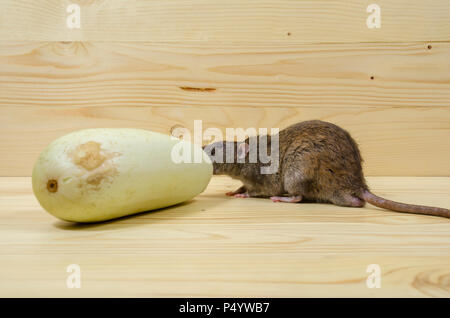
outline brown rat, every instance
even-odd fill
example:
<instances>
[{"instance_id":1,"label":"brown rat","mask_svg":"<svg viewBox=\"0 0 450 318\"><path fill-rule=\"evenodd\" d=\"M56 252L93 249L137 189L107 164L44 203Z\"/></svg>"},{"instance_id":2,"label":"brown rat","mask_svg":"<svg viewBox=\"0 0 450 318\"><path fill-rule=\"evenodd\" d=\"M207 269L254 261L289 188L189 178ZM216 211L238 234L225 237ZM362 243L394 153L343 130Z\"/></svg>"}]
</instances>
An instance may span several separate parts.
<instances>
[{"instance_id":1,"label":"brown rat","mask_svg":"<svg viewBox=\"0 0 450 318\"><path fill-rule=\"evenodd\" d=\"M366 202L378 207L400 212L432 215L450 218L450 210L442 208L407 204L392 201L382 198L371 193L365 181L362 169L362 158L356 143L347 131L333 124L317 120L312 120L298 123L281 130L278 135L278 152L267 151L279 164L273 173L261 174L261 168L267 167L272 163L263 163L260 159L250 160L249 148L256 144L258 149L265 145L257 136L249 137L243 142L218 142L205 146L205 150L213 160L214 174L218 175L225 174L241 181L244 185L237 190L226 194L238 197L262 197L269 198L276 202L299 202L303 200L332 203L340 206L363 207ZM274 138L267 134L267 150L274 142ZM234 157L231 163L225 162L227 152Z\"/></svg>"}]
</instances>

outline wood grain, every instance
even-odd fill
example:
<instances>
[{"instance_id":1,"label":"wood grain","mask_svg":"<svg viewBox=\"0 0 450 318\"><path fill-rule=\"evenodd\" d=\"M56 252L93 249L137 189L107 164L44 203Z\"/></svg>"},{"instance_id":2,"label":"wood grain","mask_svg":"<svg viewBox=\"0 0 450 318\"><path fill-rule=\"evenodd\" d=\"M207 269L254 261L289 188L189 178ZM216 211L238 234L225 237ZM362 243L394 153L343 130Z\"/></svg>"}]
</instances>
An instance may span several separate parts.
<instances>
[{"instance_id":1,"label":"wood grain","mask_svg":"<svg viewBox=\"0 0 450 318\"><path fill-rule=\"evenodd\" d=\"M450 297L450 223L449 219L391 212L369 206L362 208L346 208L323 204L279 204L262 199L235 199L224 196L224 192L237 187L239 183L226 177L214 177L205 192L189 202L170 208L138 215L100 224L80 225L59 221L43 211L32 194L30 178L4 177L0 180L0 279L0 296L38 296L81 297L85 296L184 297L194 296L239 297L353 296L366 297ZM415 203L435 205L450 208L450 178L372 177L368 181L374 192L392 199ZM71 264L81 265L82 289L66 289L67 266ZM381 289L369 289L366 285L368 264L379 264L382 272Z\"/></svg>"},{"instance_id":2,"label":"wood grain","mask_svg":"<svg viewBox=\"0 0 450 318\"><path fill-rule=\"evenodd\" d=\"M350 106L421 107L429 106L448 107L450 98L450 43L433 43L431 51L424 43L380 44L278 45L269 43L262 45L245 45L229 44L219 47L212 43L187 44L58 42L12 42L0 46L0 63L2 71L0 75L1 93L0 105L91 106L165 106L302 107L327 106L331 107Z\"/></svg>"},{"instance_id":3,"label":"wood grain","mask_svg":"<svg viewBox=\"0 0 450 318\"><path fill-rule=\"evenodd\" d=\"M33 165L40 153L53 140L74 130L99 127L127 127L151 130L169 134L172 127L187 127L192 133L194 120L203 119L203 129L217 127L225 134L226 127L248 127L265 128L278 127L283 128L292 123L303 120L320 119L335 123L347 129L359 143L364 160L365 175L385 175L450 176L450 147L445 146L449 138L450 124L448 108L413 108L409 109L397 108L350 107L334 108L323 107L301 108L272 108L244 107L240 108L220 107L140 107L134 106L118 107L76 107L72 108L60 107L28 106L24 107L12 106L1 106L0 111L2 122L0 129L0 176L30 176Z\"/></svg>"},{"instance_id":4,"label":"wood grain","mask_svg":"<svg viewBox=\"0 0 450 318\"><path fill-rule=\"evenodd\" d=\"M87 41L155 41L159 42L178 41L255 42L307 43L316 42L372 42L439 41L450 40L450 7L447 0L435 0L431 3L420 0L376 0L381 9L381 29L367 29L366 20L369 15L366 11L368 5L374 2L363 0L307 0L300 1L278 0L237 0L219 1L197 0L154 0L150 1L140 0L63 0L1 0L0 33L0 40ZM71 3L78 3L81 7L81 29L69 29L66 24L67 17L66 8Z\"/></svg>"},{"instance_id":5,"label":"wood grain","mask_svg":"<svg viewBox=\"0 0 450 318\"><path fill-rule=\"evenodd\" d=\"M227 127L283 128L297 121L315 119L331 121L349 130L360 144L365 160L366 175L450 176L450 148L444 146L450 135L450 43L434 43L431 50L422 44L365 44L277 45L228 45L222 49L211 44L99 43L75 42L66 43L12 42L0 47L0 64L3 71L0 75L0 176L30 176L33 163L45 146L54 139L73 130L95 127L133 127L169 133L172 127L179 125L192 129L194 120L202 119L204 128L215 127L223 130Z\"/></svg>"}]
</instances>

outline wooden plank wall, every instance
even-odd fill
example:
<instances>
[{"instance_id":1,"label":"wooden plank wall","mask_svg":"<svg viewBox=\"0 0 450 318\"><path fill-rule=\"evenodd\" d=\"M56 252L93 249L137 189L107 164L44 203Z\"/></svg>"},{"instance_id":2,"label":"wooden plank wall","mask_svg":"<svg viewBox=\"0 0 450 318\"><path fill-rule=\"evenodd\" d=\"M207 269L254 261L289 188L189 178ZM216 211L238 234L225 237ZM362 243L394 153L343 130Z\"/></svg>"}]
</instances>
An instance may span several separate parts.
<instances>
[{"instance_id":1,"label":"wooden plank wall","mask_svg":"<svg viewBox=\"0 0 450 318\"><path fill-rule=\"evenodd\" d=\"M443 0L428 2L415 0L375 1L215 0L128 1L110 0L61 1L51 0L0 0L0 176L28 176L39 153L50 141L73 130L92 127L136 127L168 133L176 125L192 128L194 119L203 119L203 127L257 127L284 127L300 120L319 119L334 122L350 131L361 146L367 175L406 176L450 176L450 2ZM67 29L66 24L66 8L69 3L81 4L81 29ZM380 29L368 29L366 6L375 2L381 7L382 25Z\"/></svg>"}]
</instances>

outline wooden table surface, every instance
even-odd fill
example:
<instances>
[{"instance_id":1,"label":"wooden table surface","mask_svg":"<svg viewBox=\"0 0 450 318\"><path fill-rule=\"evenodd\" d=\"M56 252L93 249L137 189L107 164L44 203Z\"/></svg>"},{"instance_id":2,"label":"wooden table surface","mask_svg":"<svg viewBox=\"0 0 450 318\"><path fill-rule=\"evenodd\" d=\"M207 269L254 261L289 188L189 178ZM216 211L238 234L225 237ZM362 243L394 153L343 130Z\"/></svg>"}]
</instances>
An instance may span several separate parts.
<instances>
[{"instance_id":1,"label":"wooden table surface","mask_svg":"<svg viewBox=\"0 0 450 318\"><path fill-rule=\"evenodd\" d=\"M42 296L77 297L88 296L183 297L187 296L206 297L213 296L234 297L285 297L308 296L405 297L450 296L450 219L390 212L369 206L362 209L310 203L298 204L276 203L263 199L238 199L224 196L224 192L235 188L239 183L226 177L214 177L206 191L191 201L171 208L145 213L100 224L80 225L57 220L42 209L32 194L30 177L2 177L0 181L0 296ZM450 178L374 177L368 179L374 192L392 199L439 206L450 208ZM369 264L378 264L381 270L381 288L369 288L366 282L370 274L366 271ZM81 272L81 288L67 288L68 268L72 263L78 265Z\"/></svg>"}]
</instances>

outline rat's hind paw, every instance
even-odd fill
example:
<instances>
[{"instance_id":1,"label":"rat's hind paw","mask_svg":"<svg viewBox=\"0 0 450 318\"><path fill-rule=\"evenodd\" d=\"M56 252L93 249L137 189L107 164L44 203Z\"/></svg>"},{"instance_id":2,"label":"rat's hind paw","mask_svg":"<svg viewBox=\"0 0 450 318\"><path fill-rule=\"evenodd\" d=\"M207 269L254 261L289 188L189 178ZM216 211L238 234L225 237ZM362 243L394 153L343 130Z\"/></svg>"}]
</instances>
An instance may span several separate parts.
<instances>
[{"instance_id":1,"label":"rat's hind paw","mask_svg":"<svg viewBox=\"0 0 450 318\"><path fill-rule=\"evenodd\" d=\"M274 202L281 202L296 203L301 201L302 200L302 196L283 197L279 196L273 196L269 198Z\"/></svg>"},{"instance_id":2,"label":"rat's hind paw","mask_svg":"<svg viewBox=\"0 0 450 318\"><path fill-rule=\"evenodd\" d=\"M333 204L340 206L353 207L362 207L365 205L365 201L355 196L345 194L334 198L330 200Z\"/></svg>"}]
</instances>

